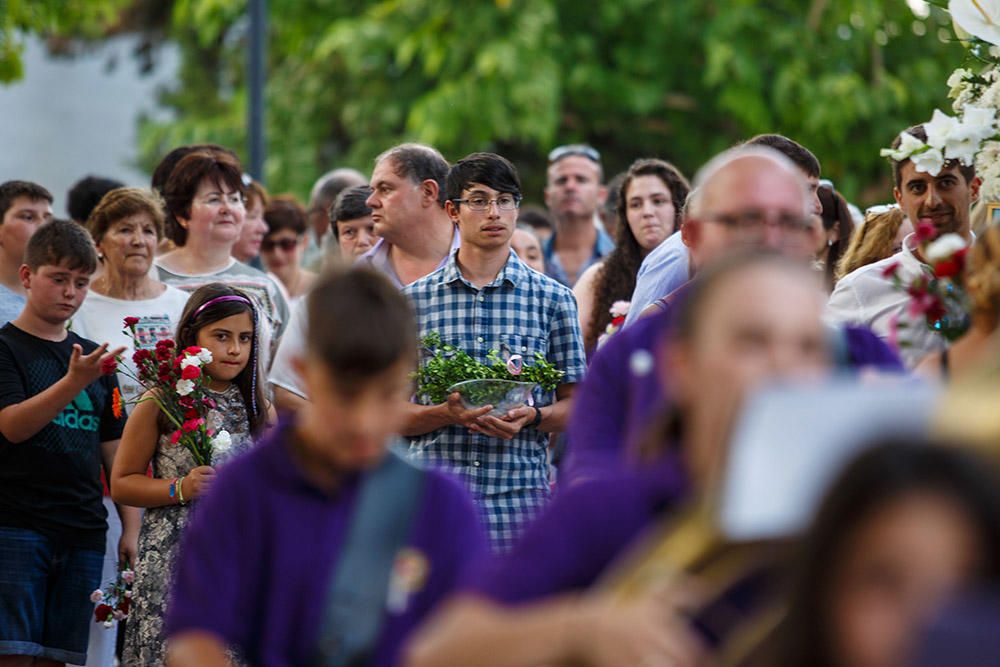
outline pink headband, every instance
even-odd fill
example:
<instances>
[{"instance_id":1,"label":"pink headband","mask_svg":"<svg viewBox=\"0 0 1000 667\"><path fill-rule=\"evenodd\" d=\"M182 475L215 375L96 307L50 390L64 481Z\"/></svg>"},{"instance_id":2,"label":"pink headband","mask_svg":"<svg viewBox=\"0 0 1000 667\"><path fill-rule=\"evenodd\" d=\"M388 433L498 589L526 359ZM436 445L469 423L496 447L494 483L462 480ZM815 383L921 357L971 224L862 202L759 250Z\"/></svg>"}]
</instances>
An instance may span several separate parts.
<instances>
[{"instance_id":1,"label":"pink headband","mask_svg":"<svg viewBox=\"0 0 1000 667\"><path fill-rule=\"evenodd\" d=\"M223 295L210 299L197 308L192 317L192 319L196 317L204 310L211 305L222 302L233 301L238 301L246 303L253 311L253 304L246 297L239 295Z\"/></svg>"}]
</instances>

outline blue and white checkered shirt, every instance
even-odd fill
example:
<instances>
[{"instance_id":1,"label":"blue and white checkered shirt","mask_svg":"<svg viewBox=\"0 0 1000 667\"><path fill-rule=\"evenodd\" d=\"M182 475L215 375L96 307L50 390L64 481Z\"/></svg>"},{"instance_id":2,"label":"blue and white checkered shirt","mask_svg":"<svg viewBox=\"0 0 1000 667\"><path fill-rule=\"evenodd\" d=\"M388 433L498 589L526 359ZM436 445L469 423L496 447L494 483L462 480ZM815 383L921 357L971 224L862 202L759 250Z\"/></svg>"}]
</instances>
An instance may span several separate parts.
<instances>
[{"instance_id":1,"label":"blue and white checkered shirt","mask_svg":"<svg viewBox=\"0 0 1000 667\"><path fill-rule=\"evenodd\" d=\"M483 364L490 350L500 350L503 345L523 356L525 365L532 364L536 352L542 353L549 362L566 373L563 384L580 382L585 371L585 358L575 299L568 288L524 266L513 251L495 280L479 289L463 277L456 261L457 250L442 268L403 289L415 307L421 338L436 330L443 341L461 349ZM547 458L548 434L526 427L510 441L471 432L465 427L453 425L410 439L410 457L463 478L478 504L484 507L494 545L504 549L514 541L518 527L546 501L550 490ZM555 402L554 392L543 392L537 387L533 399L539 407Z\"/></svg>"}]
</instances>

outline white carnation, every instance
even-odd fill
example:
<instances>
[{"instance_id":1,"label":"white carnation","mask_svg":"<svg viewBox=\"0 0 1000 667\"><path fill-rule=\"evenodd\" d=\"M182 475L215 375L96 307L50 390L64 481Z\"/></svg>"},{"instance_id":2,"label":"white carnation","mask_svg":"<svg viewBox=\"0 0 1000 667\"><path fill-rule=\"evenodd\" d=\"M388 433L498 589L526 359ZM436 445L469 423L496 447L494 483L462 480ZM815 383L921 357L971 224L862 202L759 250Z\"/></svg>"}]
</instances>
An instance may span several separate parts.
<instances>
[{"instance_id":1,"label":"white carnation","mask_svg":"<svg viewBox=\"0 0 1000 667\"><path fill-rule=\"evenodd\" d=\"M628 315L630 308L630 301L620 300L613 303L610 309L610 314L614 317L623 317Z\"/></svg>"},{"instance_id":2,"label":"white carnation","mask_svg":"<svg viewBox=\"0 0 1000 667\"><path fill-rule=\"evenodd\" d=\"M185 356L181 361L180 366L182 370L186 368L191 366L200 367L202 363L198 356Z\"/></svg>"},{"instance_id":3,"label":"white carnation","mask_svg":"<svg viewBox=\"0 0 1000 667\"><path fill-rule=\"evenodd\" d=\"M928 245L924 253L927 259L934 263L948 258L958 251L966 247L966 241L959 235L953 233L949 233L941 236Z\"/></svg>"},{"instance_id":4,"label":"white carnation","mask_svg":"<svg viewBox=\"0 0 1000 667\"><path fill-rule=\"evenodd\" d=\"M175 387L177 393L181 396L185 396L189 395L193 391L195 387L195 383L191 380L181 379L176 382Z\"/></svg>"},{"instance_id":5,"label":"white carnation","mask_svg":"<svg viewBox=\"0 0 1000 667\"><path fill-rule=\"evenodd\" d=\"M212 363L213 359L212 353L208 349L202 348L197 355L197 357L202 363L207 364Z\"/></svg>"},{"instance_id":6,"label":"white carnation","mask_svg":"<svg viewBox=\"0 0 1000 667\"><path fill-rule=\"evenodd\" d=\"M214 452L223 453L230 449L232 445L231 435L228 431L222 430L209 441Z\"/></svg>"}]
</instances>

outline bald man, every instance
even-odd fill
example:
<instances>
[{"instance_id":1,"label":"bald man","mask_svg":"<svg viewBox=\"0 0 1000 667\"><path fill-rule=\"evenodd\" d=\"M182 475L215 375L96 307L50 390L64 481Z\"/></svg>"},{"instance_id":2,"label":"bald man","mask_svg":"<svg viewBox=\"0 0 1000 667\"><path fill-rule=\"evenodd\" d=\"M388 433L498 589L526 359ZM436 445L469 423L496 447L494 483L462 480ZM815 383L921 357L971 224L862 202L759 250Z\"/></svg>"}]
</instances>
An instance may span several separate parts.
<instances>
[{"instance_id":1,"label":"bald man","mask_svg":"<svg viewBox=\"0 0 1000 667\"><path fill-rule=\"evenodd\" d=\"M781 152L765 145L746 145L724 152L705 165L695 178L681 234L695 272L734 252L767 248L808 263L811 259L815 238L813 188L799 167ZM683 286L651 307L656 311L615 335L594 355L585 380L578 386L568 430L568 455L560 478L567 483L596 475L625 463L668 400L658 378L658 361L653 351L672 326L671 304L686 291ZM850 327L830 332L838 350L838 363L849 366L870 366L887 370L901 370L899 359L867 329Z\"/></svg>"}]
</instances>

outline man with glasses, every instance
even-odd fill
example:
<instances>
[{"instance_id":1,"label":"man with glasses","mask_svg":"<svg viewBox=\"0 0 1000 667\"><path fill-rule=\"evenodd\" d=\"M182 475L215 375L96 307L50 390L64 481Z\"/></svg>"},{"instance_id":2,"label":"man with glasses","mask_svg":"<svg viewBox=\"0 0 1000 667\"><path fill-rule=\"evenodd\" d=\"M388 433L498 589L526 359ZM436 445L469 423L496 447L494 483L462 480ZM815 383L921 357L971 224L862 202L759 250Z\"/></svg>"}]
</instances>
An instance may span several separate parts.
<instances>
[{"instance_id":1,"label":"man with glasses","mask_svg":"<svg viewBox=\"0 0 1000 667\"><path fill-rule=\"evenodd\" d=\"M410 457L450 472L462 478L485 513L494 548L509 549L524 522L533 516L549 497L548 433L562 431L567 420L573 386L584 376L585 360L575 300L570 289L526 267L510 248L521 198L519 177L512 163L492 153L475 153L453 165L446 181L446 212L458 228L462 242L442 268L403 289L415 306L420 337L436 331L445 343L461 349L481 363L487 363L491 349L520 356L522 364L531 365L537 352L566 374L554 392L533 391L533 405L524 405L497 416L490 416L491 406L466 409L458 393L451 394L445 403L434 405L410 404L402 433L410 438Z\"/></svg>"},{"instance_id":2,"label":"man with glasses","mask_svg":"<svg viewBox=\"0 0 1000 667\"><path fill-rule=\"evenodd\" d=\"M598 151L589 145L578 144L557 147L548 155L547 185L545 191L545 201L556 223L556 230L543 246L547 275L572 288L584 270L614 250L613 240L597 223L597 212L607 195L607 190L602 184L603 172Z\"/></svg>"},{"instance_id":3,"label":"man with glasses","mask_svg":"<svg viewBox=\"0 0 1000 667\"><path fill-rule=\"evenodd\" d=\"M728 151L710 161L695 178L682 232L695 272L735 252L757 249L769 249L809 263L815 247L814 205L810 185L794 162L768 146L746 145ZM667 406L655 352L673 325L671 304L685 293L683 286L661 302L660 311L639 320L612 337L593 357L585 380L574 396L574 409L568 428L568 454L562 477L570 484L576 479L597 475L630 459L655 418ZM836 361L842 365L862 365L899 370L899 360L867 329L848 328L843 331L831 331Z\"/></svg>"},{"instance_id":4,"label":"man with glasses","mask_svg":"<svg viewBox=\"0 0 1000 667\"><path fill-rule=\"evenodd\" d=\"M656 248L644 259L638 271L636 285L631 300L631 306L624 326L629 326L638 319L647 307L668 295L688 281L693 274L688 249L681 233L677 232ZM819 161L812 152L789 138L775 134L757 135L744 143L748 146L766 146L779 152L792 161L806 181L809 190L812 213L817 216L822 214L822 206L817 193L821 170Z\"/></svg>"}]
</instances>

